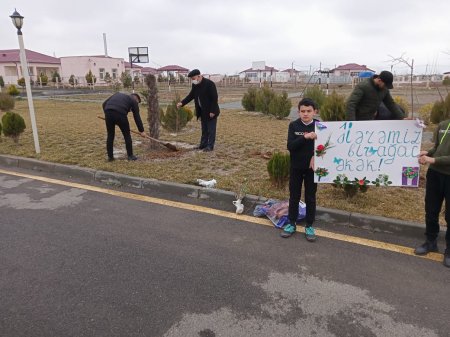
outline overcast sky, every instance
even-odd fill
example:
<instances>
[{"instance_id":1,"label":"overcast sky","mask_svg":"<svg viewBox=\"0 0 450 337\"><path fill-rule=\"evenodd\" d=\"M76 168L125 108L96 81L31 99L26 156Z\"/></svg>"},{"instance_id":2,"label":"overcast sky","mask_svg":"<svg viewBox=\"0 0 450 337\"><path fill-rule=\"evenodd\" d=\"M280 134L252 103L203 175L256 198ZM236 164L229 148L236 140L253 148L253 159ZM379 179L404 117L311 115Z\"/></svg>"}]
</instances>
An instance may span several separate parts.
<instances>
[{"instance_id":1,"label":"overcast sky","mask_svg":"<svg viewBox=\"0 0 450 337\"><path fill-rule=\"evenodd\" d=\"M252 61L266 61L267 65L283 70L292 66L300 70L333 68L338 65L349 63L365 64L377 72L391 68L390 55L397 57L402 55L410 61L414 58L416 74L450 71L450 0L382 0L374 1L350 0L280 0L276 1L256 0L141 0L123 1L78 0L74 1L54 0L0 0L0 49L18 49L16 32L9 17L15 9L25 17L23 31L26 48L49 55L63 56L104 54L103 33L107 35L108 52L110 56L127 58L129 46L148 46L151 62L146 66L157 67L175 63L190 69L198 68L204 73L221 73L234 74L251 67ZM404 65L397 65L392 68L395 73L406 73L408 68Z\"/></svg>"}]
</instances>

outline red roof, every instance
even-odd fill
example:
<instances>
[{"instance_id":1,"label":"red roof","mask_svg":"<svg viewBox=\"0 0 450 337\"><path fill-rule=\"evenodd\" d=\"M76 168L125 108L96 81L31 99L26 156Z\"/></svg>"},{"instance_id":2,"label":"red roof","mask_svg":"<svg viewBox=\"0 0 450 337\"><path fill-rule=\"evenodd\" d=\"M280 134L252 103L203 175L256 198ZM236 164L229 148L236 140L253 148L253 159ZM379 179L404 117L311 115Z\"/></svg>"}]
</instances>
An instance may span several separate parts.
<instances>
[{"instance_id":1,"label":"red roof","mask_svg":"<svg viewBox=\"0 0 450 337\"><path fill-rule=\"evenodd\" d=\"M35 63L56 64L61 64L60 59L29 50L26 49L25 52L28 63ZM13 49L11 50L0 50L0 63L20 62L19 49Z\"/></svg>"},{"instance_id":2,"label":"red roof","mask_svg":"<svg viewBox=\"0 0 450 337\"><path fill-rule=\"evenodd\" d=\"M126 62L124 62L125 68L131 68L131 63L129 62L124 61ZM133 64L133 68L140 68L142 69L143 67L138 65L134 63Z\"/></svg>"},{"instance_id":3,"label":"red roof","mask_svg":"<svg viewBox=\"0 0 450 337\"><path fill-rule=\"evenodd\" d=\"M296 73L300 73L300 71L295 69L290 68L286 69L280 72L286 72L290 73L292 72Z\"/></svg>"},{"instance_id":4,"label":"red roof","mask_svg":"<svg viewBox=\"0 0 450 337\"><path fill-rule=\"evenodd\" d=\"M141 69L141 73L144 74L150 74L154 75L158 74L158 70L156 68L148 67L144 67Z\"/></svg>"},{"instance_id":5,"label":"red roof","mask_svg":"<svg viewBox=\"0 0 450 337\"><path fill-rule=\"evenodd\" d=\"M265 69L263 70L255 70L252 68L247 69L239 73L255 72L262 71L269 71L278 72L278 70L273 67L265 66Z\"/></svg>"},{"instance_id":6,"label":"red roof","mask_svg":"<svg viewBox=\"0 0 450 337\"><path fill-rule=\"evenodd\" d=\"M348 63L350 64L341 65L330 71L338 71L336 70L343 71L347 70L358 71L369 71L373 72L375 71L370 69L365 65L361 65L354 63Z\"/></svg>"},{"instance_id":7,"label":"red roof","mask_svg":"<svg viewBox=\"0 0 450 337\"><path fill-rule=\"evenodd\" d=\"M184 72L188 72L189 70L189 69L176 65L169 65L156 69L159 71L171 71Z\"/></svg>"}]
</instances>

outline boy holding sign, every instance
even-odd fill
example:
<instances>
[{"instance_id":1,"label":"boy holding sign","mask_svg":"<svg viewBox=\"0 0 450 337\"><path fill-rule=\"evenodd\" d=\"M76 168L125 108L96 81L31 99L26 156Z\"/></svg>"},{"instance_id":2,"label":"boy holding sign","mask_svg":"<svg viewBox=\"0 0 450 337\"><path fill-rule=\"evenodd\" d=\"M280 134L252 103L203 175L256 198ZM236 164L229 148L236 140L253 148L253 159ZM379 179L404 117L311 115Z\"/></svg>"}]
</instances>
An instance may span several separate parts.
<instances>
[{"instance_id":1,"label":"boy holding sign","mask_svg":"<svg viewBox=\"0 0 450 337\"><path fill-rule=\"evenodd\" d=\"M419 164L430 164L426 178L425 212L426 230L426 242L415 249L415 254L420 255L425 255L430 252L438 252L437 239L439 232L439 214L441 210L444 199L445 201L445 219L447 223L446 240L446 251L445 249L443 264L450 268L450 167L450 130L450 120L446 120L439 124L435 134L435 145L430 151L421 151L419 155Z\"/></svg>"},{"instance_id":2,"label":"boy holding sign","mask_svg":"<svg viewBox=\"0 0 450 337\"><path fill-rule=\"evenodd\" d=\"M289 124L287 146L290 153L290 175L289 188L290 192L289 207L289 212L288 216L289 220L281 233L281 237L288 238L296 232L296 223L298 215L302 185L305 184L306 222L305 234L308 241L313 242L316 238L314 229L312 226L315 219L316 207L316 199L317 183L314 182L314 141L317 137L315 130L315 122L319 121L313 118L317 111L317 107L314 101L308 98L303 98L298 105L299 118Z\"/></svg>"}]
</instances>

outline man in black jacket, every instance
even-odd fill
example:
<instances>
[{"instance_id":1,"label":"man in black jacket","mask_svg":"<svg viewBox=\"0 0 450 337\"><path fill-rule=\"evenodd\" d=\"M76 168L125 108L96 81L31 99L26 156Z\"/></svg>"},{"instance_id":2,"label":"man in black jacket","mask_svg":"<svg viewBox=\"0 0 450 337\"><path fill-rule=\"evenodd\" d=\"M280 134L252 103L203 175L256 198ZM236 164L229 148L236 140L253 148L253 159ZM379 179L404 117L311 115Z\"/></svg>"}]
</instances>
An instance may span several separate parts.
<instances>
[{"instance_id":1,"label":"man in black jacket","mask_svg":"<svg viewBox=\"0 0 450 337\"><path fill-rule=\"evenodd\" d=\"M181 102L177 103L177 109L187 104L194 99L197 119L201 120L202 133L200 143L198 147L206 152L212 151L214 149L216 134L217 117L220 113L218 102L218 96L216 87L213 81L203 77L198 69L195 69L189 72L188 77L192 79L192 87L190 92Z\"/></svg>"},{"instance_id":2,"label":"man in black jacket","mask_svg":"<svg viewBox=\"0 0 450 337\"><path fill-rule=\"evenodd\" d=\"M114 161L113 150L113 146L115 134L115 126L118 125L123 135L125 141L128 158L128 160L137 160L137 157L133 155L132 142L130 130L130 127L127 116L129 111L132 111L134 119L141 136L145 137L144 127L139 112L139 107L138 105L141 101L140 96L135 93L129 95L122 93L115 93L104 102L102 106L105 114L105 120L107 131L107 145L108 161Z\"/></svg>"}]
</instances>

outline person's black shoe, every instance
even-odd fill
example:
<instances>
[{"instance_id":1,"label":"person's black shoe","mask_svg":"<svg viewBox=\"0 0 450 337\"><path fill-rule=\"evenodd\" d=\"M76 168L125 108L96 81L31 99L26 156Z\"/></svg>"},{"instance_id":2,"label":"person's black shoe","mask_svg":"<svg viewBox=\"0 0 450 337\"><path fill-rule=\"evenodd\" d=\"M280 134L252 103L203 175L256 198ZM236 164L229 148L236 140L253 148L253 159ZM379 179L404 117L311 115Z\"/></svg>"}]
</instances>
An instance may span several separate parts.
<instances>
[{"instance_id":1,"label":"person's black shoe","mask_svg":"<svg viewBox=\"0 0 450 337\"><path fill-rule=\"evenodd\" d=\"M431 241L427 240L425 243L415 249L414 252L417 255L425 255L429 253L430 252L438 252L437 241L438 240Z\"/></svg>"},{"instance_id":2,"label":"person's black shoe","mask_svg":"<svg viewBox=\"0 0 450 337\"><path fill-rule=\"evenodd\" d=\"M209 152L213 151L213 149L209 147L205 147L203 150L203 152Z\"/></svg>"},{"instance_id":3,"label":"person's black shoe","mask_svg":"<svg viewBox=\"0 0 450 337\"><path fill-rule=\"evenodd\" d=\"M197 150L201 150L205 149L206 146L198 145L199 146L195 146L194 149Z\"/></svg>"},{"instance_id":4,"label":"person's black shoe","mask_svg":"<svg viewBox=\"0 0 450 337\"><path fill-rule=\"evenodd\" d=\"M128 161L134 161L138 160L138 157L137 157L133 155L132 156L128 156Z\"/></svg>"},{"instance_id":5,"label":"person's black shoe","mask_svg":"<svg viewBox=\"0 0 450 337\"><path fill-rule=\"evenodd\" d=\"M115 160L115 158L113 157L108 157L108 162L111 162Z\"/></svg>"},{"instance_id":6,"label":"person's black shoe","mask_svg":"<svg viewBox=\"0 0 450 337\"><path fill-rule=\"evenodd\" d=\"M444 258L443 262L444 266L448 267L449 269L450 267L450 247L447 247L444 254Z\"/></svg>"}]
</instances>

